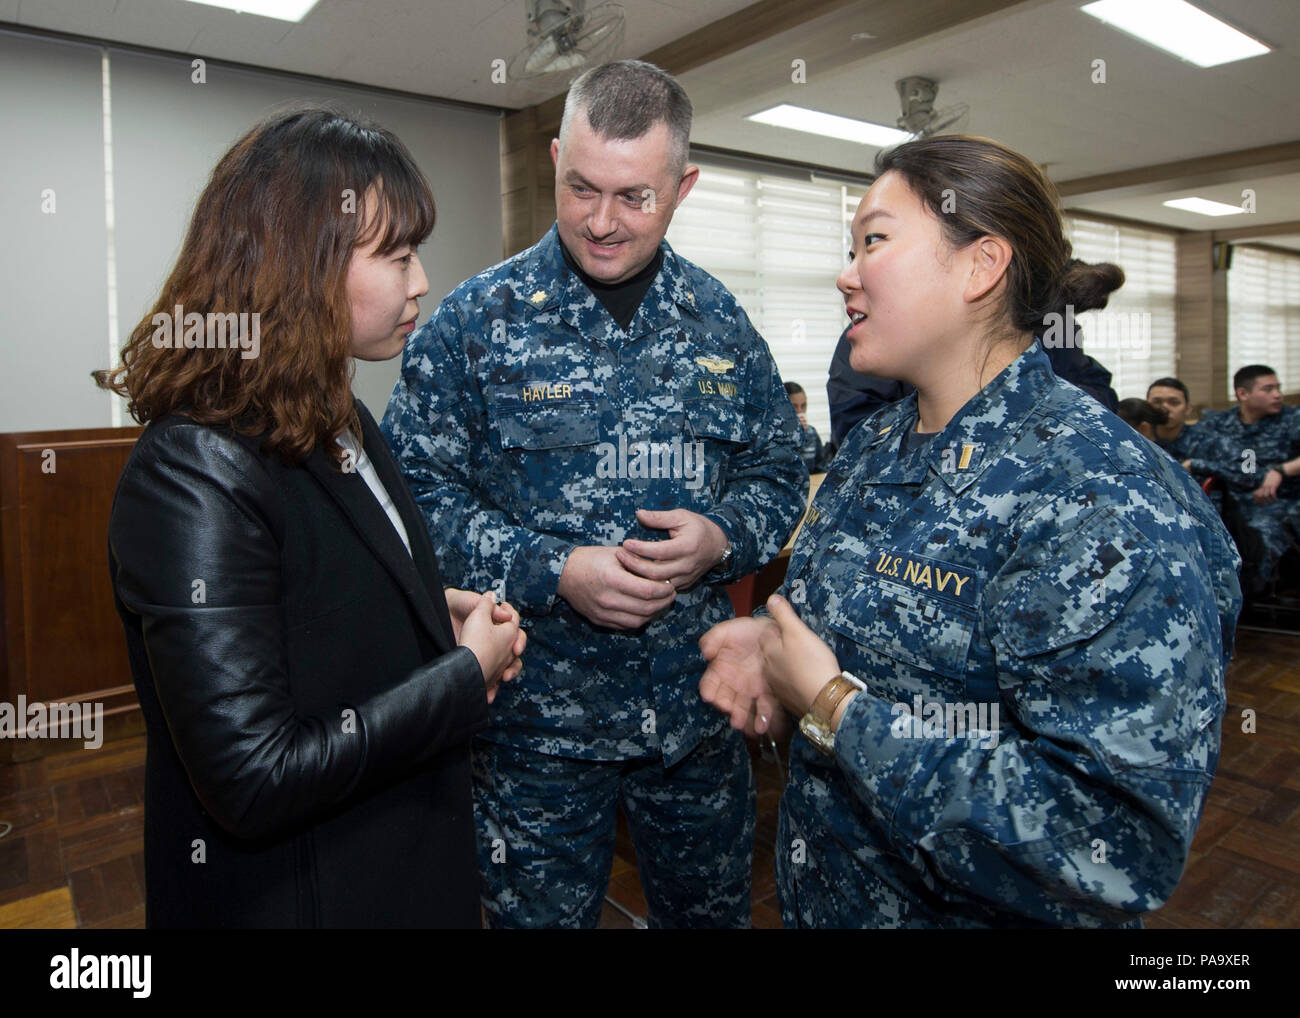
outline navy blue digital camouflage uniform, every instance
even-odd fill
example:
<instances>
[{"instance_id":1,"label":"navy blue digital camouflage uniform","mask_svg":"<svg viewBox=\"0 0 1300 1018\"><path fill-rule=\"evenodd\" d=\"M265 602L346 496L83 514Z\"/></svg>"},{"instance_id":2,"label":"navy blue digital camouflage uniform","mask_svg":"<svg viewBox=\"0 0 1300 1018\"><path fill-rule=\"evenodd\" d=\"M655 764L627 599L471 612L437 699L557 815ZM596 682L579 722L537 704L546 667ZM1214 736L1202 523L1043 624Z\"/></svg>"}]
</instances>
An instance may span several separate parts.
<instances>
[{"instance_id":1,"label":"navy blue digital camouflage uniform","mask_svg":"<svg viewBox=\"0 0 1300 1018\"><path fill-rule=\"evenodd\" d=\"M813 425L799 425L798 443L801 457L810 475L816 473L824 473L829 464L831 457L827 448L822 442L819 434Z\"/></svg>"},{"instance_id":2,"label":"navy blue digital camouflage uniform","mask_svg":"<svg viewBox=\"0 0 1300 1018\"><path fill-rule=\"evenodd\" d=\"M383 426L431 529L446 582L469 589L498 590L521 611L529 638L522 675L500 688L492 712L493 725L475 745L475 776L485 908L491 925L595 925L608 878L619 789L636 847L653 925L748 925L754 791L744 741L698 694L704 664L696 641L708 628L734 614L723 585L755 571L777 554L804 511L809 479L797 448L797 419L766 345L725 287L662 243L663 264L625 333L564 260L555 226L537 245L459 285L410 341ZM567 554L576 547L665 538L667 534L638 525L636 509L687 509L712 519L725 532L735 556L730 568L681 593L668 611L635 632L597 628L556 595Z\"/></svg>"},{"instance_id":3,"label":"navy blue digital camouflage uniform","mask_svg":"<svg viewBox=\"0 0 1300 1018\"><path fill-rule=\"evenodd\" d=\"M1249 425L1243 423L1237 408L1203 413L1198 425L1199 440L1190 461L1192 473L1215 476L1224 486L1223 515L1235 537L1243 560L1242 582L1248 596L1265 594L1275 577L1279 561L1297 538L1296 516L1300 508L1300 477L1285 478L1279 487L1275 501L1261 505L1254 501L1253 492L1262 484L1269 469L1277 468L1300 452L1300 408L1285 405L1279 413L1262 417Z\"/></svg>"},{"instance_id":4,"label":"navy blue digital camouflage uniform","mask_svg":"<svg viewBox=\"0 0 1300 1018\"><path fill-rule=\"evenodd\" d=\"M854 425L885 405L899 400L915 391L911 384L859 373L853 370L849 362L851 347L845 328L832 354L827 386L833 441L840 445ZM1083 328L1076 322L1070 343L1053 341L1044 347L1055 374L1076 386L1114 412L1118 406L1118 397L1111 385L1112 374L1100 362L1083 353ZM1038 338L1039 345L1044 345L1044 339Z\"/></svg>"},{"instance_id":5,"label":"navy blue digital camouflage uniform","mask_svg":"<svg viewBox=\"0 0 1300 1018\"><path fill-rule=\"evenodd\" d=\"M1157 436L1154 440L1157 445L1181 464L1196 457L1208 438L1206 429L1199 428L1197 424L1184 424L1179 433L1173 440L1163 440Z\"/></svg>"},{"instance_id":6,"label":"navy blue digital camouflage uniform","mask_svg":"<svg viewBox=\"0 0 1300 1018\"><path fill-rule=\"evenodd\" d=\"M1218 758L1225 694L1223 681L1241 602L1235 549L1214 510L1188 473L1112 414L1053 376L1045 353L1031 346L921 448L900 457L900 440L918 421L914 395L862 422L836 456L796 543L783 595L868 690L848 703L829 758L796 732L779 824L776 865L786 926L858 927L1133 926L1168 897L1181 875Z\"/></svg>"}]
</instances>

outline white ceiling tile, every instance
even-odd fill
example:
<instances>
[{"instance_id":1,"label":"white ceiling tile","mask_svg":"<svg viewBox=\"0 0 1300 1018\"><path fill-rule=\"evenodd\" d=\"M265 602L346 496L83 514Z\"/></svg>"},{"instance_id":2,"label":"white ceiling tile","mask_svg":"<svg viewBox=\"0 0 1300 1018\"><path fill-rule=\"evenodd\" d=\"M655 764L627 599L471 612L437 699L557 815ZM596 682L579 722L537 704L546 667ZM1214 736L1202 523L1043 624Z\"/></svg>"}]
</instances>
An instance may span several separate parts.
<instances>
[{"instance_id":1,"label":"white ceiling tile","mask_svg":"<svg viewBox=\"0 0 1300 1018\"><path fill-rule=\"evenodd\" d=\"M783 34L774 44L730 55L681 76L696 105L694 142L865 172L876 150L746 122L743 116L783 101L892 125L900 112L894 80L913 73L937 78L939 108L962 102L970 106L968 131L998 138L1049 166L1054 178L1064 180L1300 139L1300 120L1292 111L1300 86L1300 22L1296 0L1205 0L1203 5L1278 49L1264 56L1210 69L1195 68L1080 13L1080 0L1030 0L1018 7L864 58L842 33L843 19L821 18ZM173 0L0 0L0 19L68 33L509 108L526 106L564 88L563 79L539 87L491 81L492 59L509 60L526 42L526 0L324 0L297 26ZM752 0L621 0L627 16L623 55L640 55L748 6ZM1269 207L1280 209L1300 191L1300 180L1289 177L1268 184ZM790 59L802 52L826 55L809 63L807 85L790 83ZM1091 60L1107 60L1107 84L1091 84ZM1136 215L1149 199L1124 198L1120 214Z\"/></svg>"}]
</instances>

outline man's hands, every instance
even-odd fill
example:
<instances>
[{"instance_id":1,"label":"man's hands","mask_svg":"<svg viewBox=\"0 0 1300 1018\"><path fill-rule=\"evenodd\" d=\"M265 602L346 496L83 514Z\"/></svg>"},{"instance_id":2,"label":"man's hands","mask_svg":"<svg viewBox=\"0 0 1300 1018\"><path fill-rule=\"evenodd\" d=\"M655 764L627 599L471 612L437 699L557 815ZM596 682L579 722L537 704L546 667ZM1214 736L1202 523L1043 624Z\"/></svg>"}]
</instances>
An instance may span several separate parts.
<instances>
[{"instance_id":1,"label":"man's hands","mask_svg":"<svg viewBox=\"0 0 1300 1018\"><path fill-rule=\"evenodd\" d=\"M730 717L732 726L751 736L773 729L773 734L787 722L782 707L798 718L807 712L823 686L841 670L833 650L799 619L788 602L775 594L766 602L771 617L728 620L713 627L699 640L702 653L709 664L700 682L701 698ZM842 711L837 709L836 724Z\"/></svg>"},{"instance_id":2,"label":"man's hands","mask_svg":"<svg viewBox=\"0 0 1300 1018\"><path fill-rule=\"evenodd\" d=\"M637 510L638 521L646 528L668 530L670 538L664 541L625 540L616 551L619 562L627 571L662 584L666 581L676 590L689 588L720 561L728 545L727 537L718 525L704 516L682 509L661 511Z\"/></svg>"},{"instance_id":3,"label":"man's hands","mask_svg":"<svg viewBox=\"0 0 1300 1018\"><path fill-rule=\"evenodd\" d=\"M721 528L705 517L684 509L661 511L638 510L638 521L648 528L669 530L670 538L664 541L625 540L620 547L582 546L574 549L566 560L557 591L579 614L600 627L631 630L640 628L673 604L677 591L692 586L721 559L728 542Z\"/></svg>"},{"instance_id":4,"label":"man's hands","mask_svg":"<svg viewBox=\"0 0 1300 1018\"><path fill-rule=\"evenodd\" d=\"M1253 493L1254 500L1257 504L1264 505L1276 502L1278 490L1283 480L1283 474L1276 468L1270 468L1267 472L1264 480L1261 484Z\"/></svg>"},{"instance_id":5,"label":"man's hands","mask_svg":"<svg viewBox=\"0 0 1300 1018\"><path fill-rule=\"evenodd\" d=\"M446 588L445 593L457 645L469 647L475 654L485 679L488 703L493 703L500 682L510 681L519 675L522 668L521 656L526 645L526 633L521 629L519 613L507 602L497 604L493 594L481 594L456 588Z\"/></svg>"},{"instance_id":6,"label":"man's hands","mask_svg":"<svg viewBox=\"0 0 1300 1018\"><path fill-rule=\"evenodd\" d=\"M672 604L677 590L668 584L639 576L625 569L619 557L620 548L596 546L581 546L574 549L567 558L560 579L557 592L580 614L596 625L608 628L633 630L638 629Z\"/></svg>"}]
</instances>

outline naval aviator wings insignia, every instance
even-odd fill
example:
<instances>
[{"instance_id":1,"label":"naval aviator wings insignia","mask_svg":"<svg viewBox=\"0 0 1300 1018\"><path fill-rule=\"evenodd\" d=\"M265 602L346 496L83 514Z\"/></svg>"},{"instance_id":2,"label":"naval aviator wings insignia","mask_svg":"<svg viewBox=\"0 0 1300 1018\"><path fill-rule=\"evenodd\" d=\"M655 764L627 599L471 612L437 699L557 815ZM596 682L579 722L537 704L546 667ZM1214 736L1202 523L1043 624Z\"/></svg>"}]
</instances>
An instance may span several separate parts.
<instances>
[{"instance_id":1,"label":"naval aviator wings insignia","mask_svg":"<svg viewBox=\"0 0 1300 1018\"><path fill-rule=\"evenodd\" d=\"M712 356L695 358L696 363L704 367L712 373L724 373L736 367L734 361Z\"/></svg>"}]
</instances>

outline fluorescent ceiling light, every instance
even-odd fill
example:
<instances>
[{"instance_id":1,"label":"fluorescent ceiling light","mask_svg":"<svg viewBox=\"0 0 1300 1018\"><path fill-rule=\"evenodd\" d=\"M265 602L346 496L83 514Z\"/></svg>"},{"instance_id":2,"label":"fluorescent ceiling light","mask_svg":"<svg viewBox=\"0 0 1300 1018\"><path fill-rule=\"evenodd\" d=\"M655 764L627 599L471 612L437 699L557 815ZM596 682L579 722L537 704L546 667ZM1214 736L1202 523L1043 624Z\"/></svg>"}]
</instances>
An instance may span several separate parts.
<instances>
[{"instance_id":1,"label":"fluorescent ceiling light","mask_svg":"<svg viewBox=\"0 0 1300 1018\"><path fill-rule=\"evenodd\" d=\"M1220 216L1241 214L1245 211L1242 207L1197 197L1190 197L1166 201L1161 204L1165 206L1181 210L1209 216Z\"/></svg>"},{"instance_id":2,"label":"fluorescent ceiling light","mask_svg":"<svg viewBox=\"0 0 1300 1018\"><path fill-rule=\"evenodd\" d=\"M876 124L786 104L782 104L751 115L745 119L761 123L878 147L884 147L905 141L912 136L907 132Z\"/></svg>"},{"instance_id":3,"label":"fluorescent ceiling light","mask_svg":"<svg viewBox=\"0 0 1300 1018\"><path fill-rule=\"evenodd\" d=\"M316 4L319 0L186 0L195 3L232 10L238 13L248 13L290 22L299 22Z\"/></svg>"},{"instance_id":4,"label":"fluorescent ceiling light","mask_svg":"<svg viewBox=\"0 0 1300 1018\"><path fill-rule=\"evenodd\" d=\"M1081 7L1083 12L1155 46L1202 67L1209 67L1267 53L1270 48L1183 0L1098 0Z\"/></svg>"}]
</instances>

